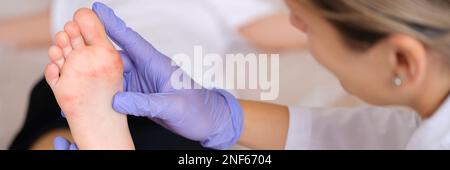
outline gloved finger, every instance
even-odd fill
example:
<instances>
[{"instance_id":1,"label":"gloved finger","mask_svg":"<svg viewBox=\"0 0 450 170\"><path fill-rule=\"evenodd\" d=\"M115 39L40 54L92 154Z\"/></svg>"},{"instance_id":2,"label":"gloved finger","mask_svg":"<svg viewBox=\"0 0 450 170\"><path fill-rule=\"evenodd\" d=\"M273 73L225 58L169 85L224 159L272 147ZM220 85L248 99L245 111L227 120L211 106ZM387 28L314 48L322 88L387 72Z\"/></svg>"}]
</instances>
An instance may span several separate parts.
<instances>
[{"instance_id":1,"label":"gloved finger","mask_svg":"<svg viewBox=\"0 0 450 170\"><path fill-rule=\"evenodd\" d=\"M157 118L164 120L170 119L169 115L176 116L170 113L176 113L180 109L176 106L184 106L184 103L173 103L176 102L184 102L181 100L176 100L179 96L175 93L160 93L148 94L129 92L120 92L114 95L113 102L113 109L118 112L124 114L138 116L142 117Z\"/></svg>"},{"instance_id":2,"label":"gloved finger","mask_svg":"<svg viewBox=\"0 0 450 170\"><path fill-rule=\"evenodd\" d=\"M126 26L125 22L123 20L116 16L113 10L104 4L99 2L95 2L92 7L93 10L97 15L103 24L109 37L119 46L124 50L127 51L131 58L129 59L136 61L138 57L143 55L143 53L150 54L155 53L155 50L152 45L148 42L136 32L130 28Z\"/></svg>"},{"instance_id":3,"label":"gloved finger","mask_svg":"<svg viewBox=\"0 0 450 170\"><path fill-rule=\"evenodd\" d=\"M53 143L54 145L54 149L57 150L68 150L70 146L70 142L63 137L59 136L58 136L56 137L55 138Z\"/></svg>"},{"instance_id":4,"label":"gloved finger","mask_svg":"<svg viewBox=\"0 0 450 170\"><path fill-rule=\"evenodd\" d=\"M61 112L60 113L63 118L67 118L65 116L65 114L61 109Z\"/></svg>"},{"instance_id":5,"label":"gloved finger","mask_svg":"<svg viewBox=\"0 0 450 170\"><path fill-rule=\"evenodd\" d=\"M121 57L123 63L124 73L128 73L131 72L132 68L133 68L133 64L131 60L129 58L128 54L124 51L120 50L122 51L119 51L119 53Z\"/></svg>"},{"instance_id":6,"label":"gloved finger","mask_svg":"<svg viewBox=\"0 0 450 170\"><path fill-rule=\"evenodd\" d=\"M69 150L79 150L76 144L70 144Z\"/></svg>"}]
</instances>

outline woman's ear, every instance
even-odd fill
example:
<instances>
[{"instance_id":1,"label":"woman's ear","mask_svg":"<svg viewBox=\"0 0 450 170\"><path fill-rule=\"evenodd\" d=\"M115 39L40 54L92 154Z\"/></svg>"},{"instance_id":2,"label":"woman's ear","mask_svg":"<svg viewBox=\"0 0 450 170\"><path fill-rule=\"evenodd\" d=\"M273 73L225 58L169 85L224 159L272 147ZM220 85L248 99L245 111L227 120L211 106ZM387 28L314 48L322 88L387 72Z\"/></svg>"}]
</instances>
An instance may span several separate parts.
<instances>
[{"instance_id":1,"label":"woman's ear","mask_svg":"<svg viewBox=\"0 0 450 170\"><path fill-rule=\"evenodd\" d=\"M396 86L408 88L412 87L416 87L424 81L426 73L427 68L427 51L425 45L420 41L412 37L406 35L400 34L392 34L387 38L386 42L389 46L388 56L389 64L392 69L392 84Z\"/></svg>"}]
</instances>

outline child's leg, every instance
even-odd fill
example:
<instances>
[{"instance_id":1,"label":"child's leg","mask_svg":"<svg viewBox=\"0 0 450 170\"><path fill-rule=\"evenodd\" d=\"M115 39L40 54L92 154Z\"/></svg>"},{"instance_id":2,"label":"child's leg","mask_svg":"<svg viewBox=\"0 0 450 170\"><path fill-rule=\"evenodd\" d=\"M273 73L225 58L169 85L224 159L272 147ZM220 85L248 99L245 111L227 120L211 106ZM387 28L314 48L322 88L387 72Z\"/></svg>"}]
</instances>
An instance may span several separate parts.
<instances>
[{"instance_id":1,"label":"child's leg","mask_svg":"<svg viewBox=\"0 0 450 170\"><path fill-rule=\"evenodd\" d=\"M102 25L95 13L88 9L82 9L77 11L74 17L74 21L67 23L65 27L65 31L58 33L56 38L57 44L49 49L49 53L52 63L46 69L45 73L46 79L52 89L61 108L64 112L69 123L72 134L76 143L80 149L134 149L133 143L131 137L128 127L126 116L115 112L112 108L112 100L115 93L124 89L122 78L123 71L121 59L118 53L109 41Z\"/></svg>"}]
</instances>

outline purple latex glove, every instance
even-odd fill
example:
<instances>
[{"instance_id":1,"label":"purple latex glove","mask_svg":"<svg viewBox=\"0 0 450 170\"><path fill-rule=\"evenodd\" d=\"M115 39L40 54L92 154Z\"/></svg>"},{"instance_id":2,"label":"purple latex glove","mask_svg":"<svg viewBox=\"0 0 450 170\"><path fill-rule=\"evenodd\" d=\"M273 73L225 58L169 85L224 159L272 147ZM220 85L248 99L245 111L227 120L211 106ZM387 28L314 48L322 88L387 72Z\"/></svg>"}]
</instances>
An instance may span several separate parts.
<instances>
[{"instance_id":1,"label":"purple latex glove","mask_svg":"<svg viewBox=\"0 0 450 170\"><path fill-rule=\"evenodd\" d=\"M177 90L172 87L170 78L173 72L180 68L177 66L173 66L171 59L157 51L154 47L129 27L119 18L114 14L113 10L101 3L94 3L92 8L102 22L110 38L125 51L121 51L124 66L124 92L115 94L113 101L113 108L118 112L130 115L147 117L168 129L180 135L192 140L199 141L205 147L217 149L226 149L236 143L240 136L243 126L243 113L241 108L237 99L224 90L211 89L187 89ZM191 84L196 84L192 79Z\"/></svg>"},{"instance_id":2,"label":"purple latex glove","mask_svg":"<svg viewBox=\"0 0 450 170\"><path fill-rule=\"evenodd\" d=\"M54 139L54 149L57 150L79 150L77 146L75 145L77 144L72 144L66 139L63 137L59 136Z\"/></svg>"}]
</instances>

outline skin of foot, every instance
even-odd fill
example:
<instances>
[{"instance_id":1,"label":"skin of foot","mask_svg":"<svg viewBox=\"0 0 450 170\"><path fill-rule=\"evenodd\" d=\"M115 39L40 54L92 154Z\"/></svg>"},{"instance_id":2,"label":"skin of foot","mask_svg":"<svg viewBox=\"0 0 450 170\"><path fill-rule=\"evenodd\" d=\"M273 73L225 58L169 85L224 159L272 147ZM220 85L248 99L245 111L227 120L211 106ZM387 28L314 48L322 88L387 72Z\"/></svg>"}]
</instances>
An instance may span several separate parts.
<instances>
[{"instance_id":1,"label":"skin of foot","mask_svg":"<svg viewBox=\"0 0 450 170\"><path fill-rule=\"evenodd\" d=\"M73 21L68 22L65 26L63 31L58 33L55 39L56 45L49 48L49 55L51 62L47 67L45 71L45 76L48 83L51 87L59 105L64 113L68 121L72 135L79 149L114 149L125 150L134 149L134 147L128 127L126 116L115 112L112 108L112 100L115 93L123 90L123 68L122 61L119 54L107 37L106 33L102 24L96 15L92 10L84 8L77 11L74 16Z\"/></svg>"}]
</instances>

